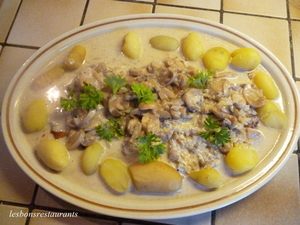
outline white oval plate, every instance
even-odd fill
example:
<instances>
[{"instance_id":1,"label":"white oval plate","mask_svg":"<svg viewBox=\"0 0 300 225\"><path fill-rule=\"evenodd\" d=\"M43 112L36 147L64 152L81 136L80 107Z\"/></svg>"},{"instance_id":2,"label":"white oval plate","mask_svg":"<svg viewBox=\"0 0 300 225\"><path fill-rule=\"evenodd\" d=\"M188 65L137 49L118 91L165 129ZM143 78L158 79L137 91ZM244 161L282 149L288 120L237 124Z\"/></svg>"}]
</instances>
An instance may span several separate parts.
<instances>
[{"instance_id":1,"label":"white oval plate","mask_svg":"<svg viewBox=\"0 0 300 225\"><path fill-rule=\"evenodd\" d=\"M122 17L105 20L83 26L69 32L55 39L37 51L20 69L13 79L6 93L2 110L2 123L5 140L13 157L20 167L39 185L56 196L75 205L98 213L121 217L144 219L153 219L172 218L193 215L213 210L228 205L245 197L257 190L272 178L283 166L293 151L299 135L299 97L292 77L275 56L257 42L245 35L224 25L197 18L176 15L154 14L142 14ZM188 194L184 196L180 195L161 196L157 195L142 195L132 194L119 196L108 193L100 193L93 189L89 189L76 182L66 179L58 173L52 173L45 169L37 160L21 128L18 113L16 113L18 102L23 91L27 86L33 75L65 48L80 41L118 29L137 27L165 27L182 28L209 34L220 38L241 47L250 47L258 50L262 57L262 64L273 77L281 91L285 112L288 117L288 126L282 133L274 148L260 161L259 165L249 172L233 179L228 183L215 191Z\"/></svg>"}]
</instances>

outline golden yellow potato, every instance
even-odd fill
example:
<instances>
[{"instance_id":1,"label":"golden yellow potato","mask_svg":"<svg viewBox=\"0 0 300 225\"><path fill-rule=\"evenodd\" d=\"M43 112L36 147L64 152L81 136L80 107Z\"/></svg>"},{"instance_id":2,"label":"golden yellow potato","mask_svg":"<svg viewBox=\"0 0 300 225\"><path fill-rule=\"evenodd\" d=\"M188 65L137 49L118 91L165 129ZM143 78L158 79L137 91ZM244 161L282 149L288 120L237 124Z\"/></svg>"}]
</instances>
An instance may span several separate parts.
<instances>
[{"instance_id":1,"label":"golden yellow potato","mask_svg":"<svg viewBox=\"0 0 300 225\"><path fill-rule=\"evenodd\" d=\"M202 43L201 39L198 33L194 32L191 32L187 37L183 38L182 43L181 43L183 55L188 59L193 61L197 60L201 58L204 52L204 47Z\"/></svg>"},{"instance_id":2,"label":"golden yellow potato","mask_svg":"<svg viewBox=\"0 0 300 225\"><path fill-rule=\"evenodd\" d=\"M139 191L145 192L162 193L169 193L177 191L181 189L182 185L182 178L176 169L165 163L158 161L154 161L149 163L143 164L139 162L133 164L128 167L135 187Z\"/></svg>"},{"instance_id":3,"label":"golden yellow potato","mask_svg":"<svg viewBox=\"0 0 300 225\"><path fill-rule=\"evenodd\" d=\"M254 49L250 48L241 48L232 52L231 55L232 59L231 60L231 64L234 65L234 66L242 69L251 70L255 69L261 62L261 57L259 53Z\"/></svg>"},{"instance_id":4,"label":"golden yellow potato","mask_svg":"<svg viewBox=\"0 0 300 225\"><path fill-rule=\"evenodd\" d=\"M47 104L43 99L39 99L34 101L22 112L22 123L24 128L26 132L30 133L37 132L43 130L46 126L49 120L49 117L47 109Z\"/></svg>"},{"instance_id":5,"label":"golden yellow potato","mask_svg":"<svg viewBox=\"0 0 300 225\"><path fill-rule=\"evenodd\" d=\"M96 172L98 165L98 163L99 159L103 152L103 147L97 142L94 143L86 148L83 152L81 159L81 168L84 174L89 175L90 175Z\"/></svg>"},{"instance_id":6,"label":"golden yellow potato","mask_svg":"<svg viewBox=\"0 0 300 225\"><path fill-rule=\"evenodd\" d=\"M34 89L38 91L44 88L50 84L57 79L63 76L65 72L64 68L61 66L56 66L52 68L48 70L48 71L34 79L31 85L33 88Z\"/></svg>"},{"instance_id":7,"label":"golden yellow potato","mask_svg":"<svg viewBox=\"0 0 300 225\"><path fill-rule=\"evenodd\" d=\"M261 120L266 126L280 130L284 128L286 128L285 127L287 123L287 119L286 115L282 111L276 103L270 100L267 100L265 105L256 109L257 112L259 117Z\"/></svg>"},{"instance_id":8,"label":"golden yellow potato","mask_svg":"<svg viewBox=\"0 0 300 225\"><path fill-rule=\"evenodd\" d=\"M230 57L230 52L226 49L222 47L213 47L206 52L203 57L202 60L203 63L206 68L207 69L212 72L219 71L223 71L227 66L229 62L231 55Z\"/></svg>"},{"instance_id":9,"label":"golden yellow potato","mask_svg":"<svg viewBox=\"0 0 300 225\"><path fill-rule=\"evenodd\" d=\"M222 181L220 173L216 169L212 168L207 168L205 169L201 169L197 171L193 172L190 173L189 176L191 178L196 182L206 187L213 188L217 188L221 186L222 185Z\"/></svg>"},{"instance_id":10,"label":"golden yellow potato","mask_svg":"<svg viewBox=\"0 0 300 225\"><path fill-rule=\"evenodd\" d=\"M123 164L120 160L111 158L109 158L100 163L99 170L100 175L104 181L110 188L119 193L124 193L130 188L131 184L131 179L127 166Z\"/></svg>"},{"instance_id":11,"label":"golden yellow potato","mask_svg":"<svg viewBox=\"0 0 300 225\"><path fill-rule=\"evenodd\" d=\"M123 45L121 49L124 54L128 57L132 59L136 59L140 57L142 52L142 47L139 36L135 33L134 32L130 32L125 36Z\"/></svg>"},{"instance_id":12,"label":"golden yellow potato","mask_svg":"<svg viewBox=\"0 0 300 225\"><path fill-rule=\"evenodd\" d=\"M253 78L253 81L258 88L261 89L264 95L267 99L274 99L278 97L279 95L279 90L271 76L267 74L262 72L259 72L255 74Z\"/></svg>"},{"instance_id":13,"label":"golden yellow potato","mask_svg":"<svg viewBox=\"0 0 300 225\"><path fill-rule=\"evenodd\" d=\"M245 143L240 143L231 148L225 157L225 161L227 165L231 168L233 172L238 173L243 173L250 170L255 167L258 163L259 159L258 158L258 154L256 150L252 145Z\"/></svg>"},{"instance_id":14,"label":"golden yellow potato","mask_svg":"<svg viewBox=\"0 0 300 225\"><path fill-rule=\"evenodd\" d=\"M86 55L86 50L84 46L80 45L75 45L69 53L64 62L66 68L71 70L79 68L83 63L85 59Z\"/></svg>"},{"instance_id":15,"label":"golden yellow potato","mask_svg":"<svg viewBox=\"0 0 300 225\"><path fill-rule=\"evenodd\" d=\"M44 164L50 168L56 171L60 171L64 169L68 164L70 159L69 153L67 149L64 144L57 140L45 140L38 144L36 148L38 157L39 157Z\"/></svg>"},{"instance_id":16,"label":"golden yellow potato","mask_svg":"<svg viewBox=\"0 0 300 225\"><path fill-rule=\"evenodd\" d=\"M167 51L175 51L179 46L180 45L178 40L176 38L169 36L163 35L159 35L150 39L150 43L152 47L160 50Z\"/></svg>"}]
</instances>

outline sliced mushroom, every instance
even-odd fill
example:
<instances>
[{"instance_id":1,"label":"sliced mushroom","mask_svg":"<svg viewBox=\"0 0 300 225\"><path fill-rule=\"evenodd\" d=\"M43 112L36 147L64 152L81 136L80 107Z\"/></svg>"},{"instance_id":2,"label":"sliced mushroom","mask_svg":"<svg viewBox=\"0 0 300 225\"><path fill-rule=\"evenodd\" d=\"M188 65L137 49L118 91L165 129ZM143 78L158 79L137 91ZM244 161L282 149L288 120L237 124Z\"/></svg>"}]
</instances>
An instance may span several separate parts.
<instances>
[{"instance_id":1,"label":"sliced mushroom","mask_svg":"<svg viewBox=\"0 0 300 225\"><path fill-rule=\"evenodd\" d=\"M245 107L247 103L243 95L238 93L233 93L231 96L231 98L235 107L241 109Z\"/></svg>"},{"instance_id":2,"label":"sliced mushroom","mask_svg":"<svg viewBox=\"0 0 300 225\"><path fill-rule=\"evenodd\" d=\"M146 68L138 68L140 69L134 68L130 68L128 72L130 76L136 77L139 76L144 76L148 73L147 72Z\"/></svg>"},{"instance_id":3,"label":"sliced mushroom","mask_svg":"<svg viewBox=\"0 0 300 225\"><path fill-rule=\"evenodd\" d=\"M118 117L125 115L126 111L127 110L128 110L130 106L130 102L127 100L125 98L122 94L122 96L118 95L112 95L109 99L108 103L108 107L109 111L113 116Z\"/></svg>"},{"instance_id":4,"label":"sliced mushroom","mask_svg":"<svg viewBox=\"0 0 300 225\"><path fill-rule=\"evenodd\" d=\"M172 117L172 118L176 119L185 118L186 116L186 107L178 105L174 105L170 107L170 113Z\"/></svg>"},{"instance_id":5,"label":"sliced mushroom","mask_svg":"<svg viewBox=\"0 0 300 225\"><path fill-rule=\"evenodd\" d=\"M254 144L255 143L259 143L264 140L264 137L261 131L251 128L245 128L246 133L247 141Z\"/></svg>"},{"instance_id":6,"label":"sliced mushroom","mask_svg":"<svg viewBox=\"0 0 300 225\"><path fill-rule=\"evenodd\" d=\"M100 73L107 71L107 65L103 62L101 62L99 63L92 68L97 72Z\"/></svg>"},{"instance_id":7,"label":"sliced mushroom","mask_svg":"<svg viewBox=\"0 0 300 225\"><path fill-rule=\"evenodd\" d=\"M217 117L226 121L223 122L230 127L234 127L237 123L237 118L234 116L230 114L224 112L218 108L216 107L212 107L211 110L212 113Z\"/></svg>"},{"instance_id":8,"label":"sliced mushroom","mask_svg":"<svg viewBox=\"0 0 300 225\"><path fill-rule=\"evenodd\" d=\"M266 101L266 97L262 94L262 91L258 89L251 85L246 85L243 90L243 94L245 98L249 105L256 108L265 105Z\"/></svg>"},{"instance_id":9,"label":"sliced mushroom","mask_svg":"<svg viewBox=\"0 0 300 225\"><path fill-rule=\"evenodd\" d=\"M162 87L160 91L159 90L158 94L161 100L166 101L170 101L176 99L176 94L175 96L174 92L169 89L165 87Z\"/></svg>"},{"instance_id":10,"label":"sliced mushroom","mask_svg":"<svg viewBox=\"0 0 300 225\"><path fill-rule=\"evenodd\" d=\"M171 114L167 111L165 109L159 108L160 109L153 110L153 114L159 118L163 119L167 119L171 118Z\"/></svg>"},{"instance_id":11,"label":"sliced mushroom","mask_svg":"<svg viewBox=\"0 0 300 225\"><path fill-rule=\"evenodd\" d=\"M199 111L199 108L204 99L202 91L199 89L193 88L189 90L182 96L182 99L185 103L190 111L195 112Z\"/></svg>"},{"instance_id":12,"label":"sliced mushroom","mask_svg":"<svg viewBox=\"0 0 300 225\"><path fill-rule=\"evenodd\" d=\"M138 106L140 110L150 110L157 109L159 107L157 103L156 102L148 103L143 102L139 103L139 106Z\"/></svg>"},{"instance_id":13,"label":"sliced mushroom","mask_svg":"<svg viewBox=\"0 0 300 225\"><path fill-rule=\"evenodd\" d=\"M67 139L66 145L67 149L72 150L73 150L79 147L85 136L85 132L81 129L79 130L71 130L68 136L68 141Z\"/></svg>"},{"instance_id":14,"label":"sliced mushroom","mask_svg":"<svg viewBox=\"0 0 300 225\"><path fill-rule=\"evenodd\" d=\"M158 76L157 77L158 82L163 85L166 86L171 84L174 83L174 82L177 78L177 74L173 73L170 71L166 69L160 69L160 72Z\"/></svg>"},{"instance_id":15,"label":"sliced mushroom","mask_svg":"<svg viewBox=\"0 0 300 225\"><path fill-rule=\"evenodd\" d=\"M148 113L143 116L141 121L143 129L146 132L150 132L156 133L158 132L160 127L160 123L159 118L157 118L154 114L150 113Z\"/></svg>"},{"instance_id":16,"label":"sliced mushroom","mask_svg":"<svg viewBox=\"0 0 300 225\"><path fill-rule=\"evenodd\" d=\"M81 90L82 90L84 86L88 84L92 85L98 90L102 89L104 86L103 77L97 73L97 71L90 67L88 67L86 68L80 72L80 73L75 79L75 84L74 82L75 87L77 87Z\"/></svg>"},{"instance_id":17,"label":"sliced mushroom","mask_svg":"<svg viewBox=\"0 0 300 225\"><path fill-rule=\"evenodd\" d=\"M73 121L76 127L79 128L84 128L88 125L95 115L96 114L96 110L90 110L85 112L87 112L87 114L75 117L73 117Z\"/></svg>"},{"instance_id":18,"label":"sliced mushroom","mask_svg":"<svg viewBox=\"0 0 300 225\"><path fill-rule=\"evenodd\" d=\"M142 131L142 125L140 121L136 118L134 118L130 120L129 121L127 125L127 130L129 134L130 134L132 139L134 139L138 138Z\"/></svg>"},{"instance_id":19,"label":"sliced mushroom","mask_svg":"<svg viewBox=\"0 0 300 225\"><path fill-rule=\"evenodd\" d=\"M81 141L80 143L81 145L86 147L91 145L98 139L97 137L97 133L96 135L95 130L90 130L92 131L86 132L84 137Z\"/></svg>"},{"instance_id":20,"label":"sliced mushroom","mask_svg":"<svg viewBox=\"0 0 300 225\"><path fill-rule=\"evenodd\" d=\"M230 82L226 79L217 79L210 82L209 87L211 90L218 94L218 93L222 93L224 97L228 96L228 91L230 87Z\"/></svg>"}]
</instances>

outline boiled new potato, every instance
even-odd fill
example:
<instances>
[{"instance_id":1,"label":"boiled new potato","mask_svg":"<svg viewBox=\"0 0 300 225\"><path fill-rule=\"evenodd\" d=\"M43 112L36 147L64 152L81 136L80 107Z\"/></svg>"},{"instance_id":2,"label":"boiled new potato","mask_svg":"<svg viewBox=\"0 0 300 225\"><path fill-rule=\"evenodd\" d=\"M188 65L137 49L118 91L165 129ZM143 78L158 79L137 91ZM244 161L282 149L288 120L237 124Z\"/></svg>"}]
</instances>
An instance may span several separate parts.
<instances>
[{"instance_id":1,"label":"boiled new potato","mask_svg":"<svg viewBox=\"0 0 300 225\"><path fill-rule=\"evenodd\" d=\"M124 54L128 57L132 59L136 59L140 57L142 52L142 47L139 36L135 33L134 32L130 32L125 36L124 40L123 45L121 49Z\"/></svg>"},{"instance_id":2,"label":"boiled new potato","mask_svg":"<svg viewBox=\"0 0 300 225\"><path fill-rule=\"evenodd\" d=\"M57 140L45 140L38 144L36 148L38 157L39 157L44 164L50 168L56 171L60 171L64 169L68 164L70 159L69 153L67 149L64 144Z\"/></svg>"},{"instance_id":3,"label":"boiled new potato","mask_svg":"<svg viewBox=\"0 0 300 225\"><path fill-rule=\"evenodd\" d=\"M193 61L197 60L201 58L204 52L204 47L202 43L201 39L198 33L194 32L191 32L189 35L184 38L183 39L181 44L182 48L183 55L188 59Z\"/></svg>"},{"instance_id":4,"label":"boiled new potato","mask_svg":"<svg viewBox=\"0 0 300 225\"><path fill-rule=\"evenodd\" d=\"M203 55L202 61L207 70L214 72L217 71L223 71L227 66L229 62L231 55L230 57L230 52L226 49L222 47L214 47L210 49Z\"/></svg>"},{"instance_id":5,"label":"boiled new potato","mask_svg":"<svg viewBox=\"0 0 300 225\"><path fill-rule=\"evenodd\" d=\"M77 45L73 47L66 58L64 63L66 68L69 69L76 69L80 67L83 63L85 59L86 55L86 50L84 46L80 45Z\"/></svg>"},{"instance_id":6,"label":"boiled new potato","mask_svg":"<svg viewBox=\"0 0 300 225\"><path fill-rule=\"evenodd\" d=\"M104 181L110 188L119 193L125 193L131 186L131 178L126 165L118 159L109 158L100 163L99 170L100 175Z\"/></svg>"},{"instance_id":7,"label":"boiled new potato","mask_svg":"<svg viewBox=\"0 0 300 225\"><path fill-rule=\"evenodd\" d=\"M61 66L54 66L54 67L50 69L36 78L37 79L34 79L32 83L32 88L33 86L34 90L40 90L44 88L59 78L64 75L65 71L65 69Z\"/></svg>"},{"instance_id":8,"label":"boiled new potato","mask_svg":"<svg viewBox=\"0 0 300 225\"><path fill-rule=\"evenodd\" d=\"M89 175L90 175L96 172L98 165L98 163L99 159L103 152L103 147L97 142L94 143L86 148L83 152L81 159L81 168L84 174Z\"/></svg>"},{"instance_id":9,"label":"boiled new potato","mask_svg":"<svg viewBox=\"0 0 300 225\"><path fill-rule=\"evenodd\" d=\"M196 182L206 187L213 188L217 188L221 186L222 185L222 181L220 173L216 169L212 168L205 168L190 173L189 176L191 178Z\"/></svg>"},{"instance_id":10,"label":"boiled new potato","mask_svg":"<svg viewBox=\"0 0 300 225\"><path fill-rule=\"evenodd\" d=\"M276 103L270 100L267 100L265 105L256 109L257 112L259 117L266 126L280 130L284 128L286 126L287 122L287 118L283 111L282 111Z\"/></svg>"},{"instance_id":11,"label":"boiled new potato","mask_svg":"<svg viewBox=\"0 0 300 225\"><path fill-rule=\"evenodd\" d=\"M163 35L159 35L150 39L150 43L152 47L160 50L167 51L175 51L179 46L180 45L178 40L176 38L169 36Z\"/></svg>"},{"instance_id":12,"label":"boiled new potato","mask_svg":"<svg viewBox=\"0 0 300 225\"><path fill-rule=\"evenodd\" d=\"M254 73L253 81L259 89L261 89L264 95L267 99L274 99L278 97L279 95L279 91L274 81L271 76L263 72L259 72L255 74Z\"/></svg>"},{"instance_id":13,"label":"boiled new potato","mask_svg":"<svg viewBox=\"0 0 300 225\"><path fill-rule=\"evenodd\" d=\"M225 157L225 161L227 165L231 168L233 172L238 173L243 173L250 170L255 167L258 163L258 154L256 150L252 145L245 143L240 143L235 145L235 146L231 148Z\"/></svg>"},{"instance_id":14,"label":"boiled new potato","mask_svg":"<svg viewBox=\"0 0 300 225\"><path fill-rule=\"evenodd\" d=\"M144 164L137 162L133 164L128 167L135 187L139 191L145 192L162 193L169 193L177 191L181 189L182 185L182 178L176 169L165 163L158 161L154 161L149 163Z\"/></svg>"},{"instance_id":15,"label":"boiled new potato","mask_svg":"<svg viewBox=\"0 0 300 225\"><path fill-rule=\"evenodd\" d=\"M28 106L25 109L22 113L22 123L24 128L26 132L30 133L37 132L43 130L46 126L49 120L48 110L47 107L47 103L42 99L38 99L34 101Z\"/></svg>"},{"instance_id":16,"label":"boiled new potato","mask_svg":"<svg viewBox=\"0 0 300 225\"><path fill-rule=\"evenodd\" d=\"M241 48L232 52L231 55L232 59L231 60L231 64L234 65L234 66L242 69L251 70L255 69L261 62L261 57L259 53L254 49L250 48Z\"/></svg>"}]
</instances>

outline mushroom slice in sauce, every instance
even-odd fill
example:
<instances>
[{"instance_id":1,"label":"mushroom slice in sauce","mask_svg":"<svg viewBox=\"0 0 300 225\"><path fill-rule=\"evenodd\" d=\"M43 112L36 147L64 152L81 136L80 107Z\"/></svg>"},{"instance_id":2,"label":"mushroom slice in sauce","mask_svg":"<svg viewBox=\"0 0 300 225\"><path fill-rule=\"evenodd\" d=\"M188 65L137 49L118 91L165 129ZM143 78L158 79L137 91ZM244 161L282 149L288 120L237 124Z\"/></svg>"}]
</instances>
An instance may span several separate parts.
<instances>
[{"instance_id":1,"label":"mushroom slice in sauce","mask_svg":"<svg viewBox=\"0 0 300 225\"><path fill-rule=\"evenodd\" d=\"M245 98L249 105L256 108L265 105L266 101L266 97L262 94L262 91L256 88L251 85L245 85L244 89L243 90L243 94Z\"/></svg>"},{"instance_id":2,"label":"mushroom slice in sauce","mask_svg":"<svg viewBox=\"0 0 300 225\"><path fill-rule=\"evenodd\" d=\"M189 90L182 96L182 99L185 103L190 111L195 112L199 111L200 104L203 102L203 94L201 90L199 89L193 88Z\"/></svg>"},{"instance_id":3,"label":"mushroom slice in sauce","mask_svg":"<svg viewBox=\"0 0 300 225\"><path fill-rule=\"evenodd\" d=\"M67 149L72 150L73 150L79 147L85 136L85 132L81 129L79 130L71 130L68 136L68 141L67 139L66 145Z\"/></svg>"}]
</instances>

